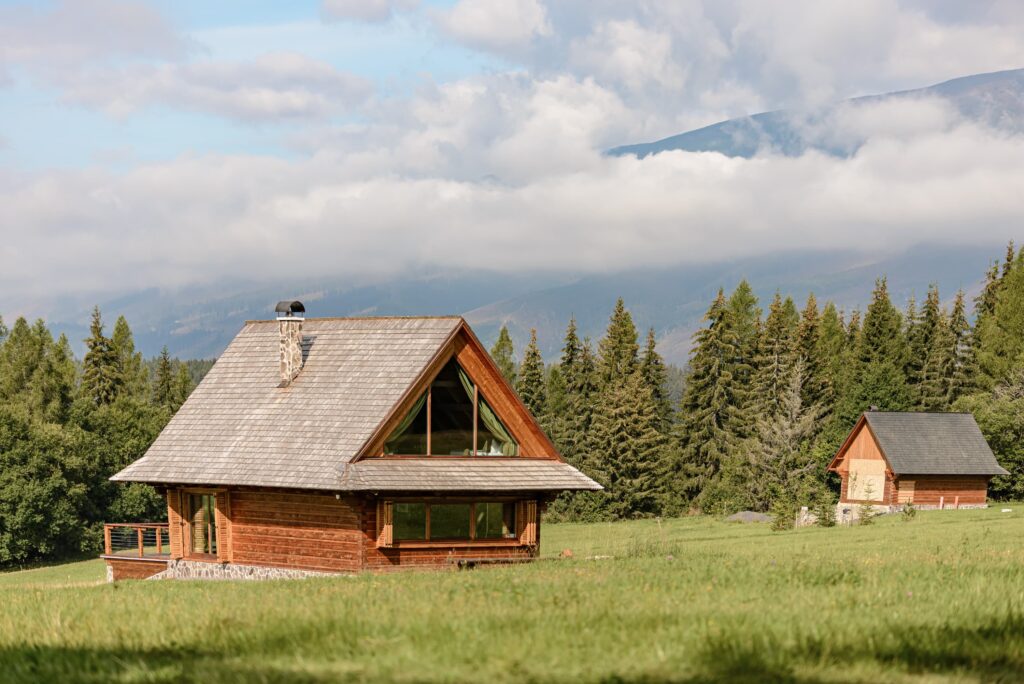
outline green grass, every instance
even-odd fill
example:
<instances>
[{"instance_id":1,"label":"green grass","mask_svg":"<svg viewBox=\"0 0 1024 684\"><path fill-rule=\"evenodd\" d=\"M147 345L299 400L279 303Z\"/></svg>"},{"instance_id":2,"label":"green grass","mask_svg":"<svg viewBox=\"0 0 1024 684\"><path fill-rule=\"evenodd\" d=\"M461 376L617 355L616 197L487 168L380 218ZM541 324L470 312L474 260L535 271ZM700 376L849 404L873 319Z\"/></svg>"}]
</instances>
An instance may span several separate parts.
<instances>
[{"instance_id":1,"label":"green grass","mask_svg":"<svg viewBox=\"0 0 1024 684\"><path fill-rule=\"evenodd\" d=\"M103 574L89 563L0 575L0 679L7 681L173 682L182 681L559 681L1016 682L1024 679L1024 505L1012 510L923 512L909 524L891 515L870 526L771 533L765 525L728 524L707 518L591 525L545 525L542 553L552 559L564 548L573 549L573 559L459 572L422 572L266 583L136 582L82 586ZM73 586L58 584L62 572Z\"/></svg>"}]
</instances>

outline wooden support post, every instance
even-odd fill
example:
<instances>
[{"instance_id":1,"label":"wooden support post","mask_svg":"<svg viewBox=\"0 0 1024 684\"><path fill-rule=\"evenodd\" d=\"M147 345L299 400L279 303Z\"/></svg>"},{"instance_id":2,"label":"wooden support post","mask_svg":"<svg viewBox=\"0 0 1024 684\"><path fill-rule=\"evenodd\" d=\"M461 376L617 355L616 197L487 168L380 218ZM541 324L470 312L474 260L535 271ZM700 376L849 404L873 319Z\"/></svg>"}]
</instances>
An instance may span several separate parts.
<instances>
[{"instance_id":1,"label":"wooden support post","mask_svg":"<svg viewBox=\"0 0 1024 684\"><path fill-rule=\"evenodd\" d=\"M104 525L104 539L105 555L112 555L112 550L111 527L108 525Z\"/></svg>"},{"instance_id":2,"label":"wooden support post","mask_svg":"<svg viewBox=\"0 0 1024 684\"><path fill-rule=\"evenodd\" d=\"M944 496L940 496L939 506L939 510L944 510Z\"/></svg>"},{"instance_id":3,"label":"wooden support post","mask_svg":"<svg viewBox=\"0 0 1024 684\"><path fill-rule=\"evenodd\" d=\"M144 534L142 526L137 528L138 552L139 557L144 557Z\"/></svg>"},{"instance_id":4,"label":"wooden support post","mask_svg":"<svg viewBox=\"0 0 1024 684\"><path fill-rule=\"evenodd\" d=\"M156 538L156 551L157 555L162 555L162 529L158 527L155 528Z\"/></svg>"},{"instance_id":5,"label":"wooden support post","mask_svg":"<svg viewBox=\"0 0 1024 684\"><path fill-rule=\"evenodd\" d=\"M958 510L959 506L959 495L957 495L956 497L955 495L954 508L954 509Z\"/></svg>"}]
</instances>

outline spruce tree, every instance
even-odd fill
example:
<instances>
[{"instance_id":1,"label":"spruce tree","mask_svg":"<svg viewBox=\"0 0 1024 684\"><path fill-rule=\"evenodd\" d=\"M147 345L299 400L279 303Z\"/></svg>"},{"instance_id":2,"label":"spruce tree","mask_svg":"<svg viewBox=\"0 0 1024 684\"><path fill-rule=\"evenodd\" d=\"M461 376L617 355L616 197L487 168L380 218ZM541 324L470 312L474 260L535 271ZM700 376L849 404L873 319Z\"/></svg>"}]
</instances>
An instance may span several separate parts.
<instances>
[{"instance_id":1,"label":"spruce tree","mask_svg":"<svg viewBox=\"0 0 1024 684\"><path fill-rule=\"evenodd\" d=\"M753 436L745 453L747 461L745 470L747 474L746 488L754 510L766 511L777 501L793 502L806 492L816 465L812 450L813 439L817 429L820 410L818 406L804 404L804 371L802 362L797 360L788 376L787 385L782 393L778 409L773 415L760 417L756 424Z\"/></svg>"},{"instance_id":2,"label":"spruce tree","mask_svg":"<svg viewBox=\"0 0 1024 684\"><path fill-rule=\"evenodd\" d=\"M939 412L948 410L951 404L952 389L956 372L955 338L948 318L943 313L939 318L932 335L926 358L921 370L921 377L917 387L917 409L923 411Z\"/></svg>"},{"instance_id":3,"label":"spruce tree","mask_svg":"<svg viewBox=\"0 0 1024 684\"><path fill-rule=\"evenodd\" d=\"M754 410L745 418L752 424L762 418L769 419L781 409L783 396L790 383L790 377L797 359L795 340L797 324L795 308L787 297L788 304L782 300L781 295L777 292L771 304L759 337L758 352L755 362L753 380Z\"/></svg>"},{"instance_id":4,"label":"spruce tree","mask_svg":"<svg viewBox=\"0 0 1024 684\"><path fill-rule=\"evenodd\" d=\"M620 384L637 369L639 349L637 331L629 311L625 308L623 299L619 297L614 307L605 336L599 343L599 380L603 387Z\"/></svg>"},{"instance_id":5,"label":"spruce tree","mask_svg":"<svg viewBox=\"0 0 1024 684\"><path fill-rule=\"evenodd\" d=\"M807 404L817 403L821 408L823 418L829 417L834 412L839 390L842 386L844 367L844 351L846 347L846 333L842 317L833 303L828 302L821 313L818 338L814 354L816 361L812 364L805 364L805 368L811 369L816 366L821 380L816 384L821 393L815 398L812 392L808 391Z\"/></svg>"},{"instance_id":6,"label":"spruce tree","mask_svg":"<svg viewBox=\"0 0 1024 684\"><path fill-rule=\"evenodd\" d=\"M821 402L824 391L823 386L824 379L818 351L821 334L820 328L821 324L816 297L811 292L801 314L794 341L794 349L797 361L802 365L804 378L802 384L803 398L805 403L817 404Z\"/></svg>"},{"instance_id":7,"label":"spruce tree","mask_svg":"<svg viewBox=\"0 0 1024 684\"><path fill-rule=\"evenodd\" d=\"M995 295L995 304L991 312L979 317L975 328L978 339L976 350L980 380L984 389L990 389L1006 380L1016 365L1024 362L1024 268L1013 262L1008 269L1004 266L1003 275L998 284Z\"/></svg>"},{"instance_id":8,"label":"spruce tree","mask_svg":"<svg viewBox=\"0 0 1024 684\"><path fill-rule=\"evenodd\" d=\"M513 386L515 386L516 380L516 368L514 350L513 344L507 328L504 324L500 330L497 340L489 353L500 371L507 381Z\"/></svg>"},{"instance_id":9,"label":"spruce tree","mask_svg":"<svg viewBox=\"0 0 1024 684\"><path fill-rule=\"evenodd\" d=\"M569 400L565 381L560 364L554 364L547 370L545 382L545 391L546 397L543 415L537 416L545 432L562 455L565 456L566 436L568 425Z\"/></svg>"},{"instance_id":10,"label":"spruce tree","mask_svg":"<svg viewBox=\"0 0 1024 684\"><path fill-rule=\"evenodd\" d=\"M0 350L0 401L13 402L24 404L28 402L26 391L30 384L33 376L43 361L48 333L43 325L44 336L40 334L40 327L38 323L34 326L30 326L24 317L19 317L15 322Z\"/></svg>"},{"instance_id":11,"label":"spruce tree","mask_svg":"<svg viewBox=\"0 0 1024 684\"><path fill-rule=\"evenodd\" d=\"M965 305L965 296L962 289L957 293L949 320L950 342L952 344L953 372L949 390L949 403L952 404L974 387L974 376L977 371L973 355L973 332L966 316Z\"/></svg>"},{"instance_id":12,"label":"spruce tree","mask_svg":"<svg viewBox=\"0 0 1024 684\"><path fill-rule=\"evenodd\" d=\"M903 317L903 333L907 346L907 353L904 370L907 381L907 391L912 405L917 405L919 398L918 384L922 381L923 368L928 351L927 342L924 338L921 323L921 315L917 308L916 299L913 294L908 299L907 307Z\"/></svg>"},{"instance_id":13,"label":"spruce tree","mask_svg":"<svg viewBox=\"0 0 1024 684\"><path fill-rule=\"evenodd\" d=\"M755 359L758 353L758 345L761 328L762 311L757 298L747 280L743 278L729 297L727 305L730 312L730 319L737 342L737 367L733 370L736 374L735 381L742 386L749 387L753 380ZM744 415L750 415L754 409L744 405L736 407Z\"/></svg>"},{"instance_id":14,"label":"spruce tree","mask_svg":"<svg viewBox=\"0 0 1024 684\"><path fill-rule=\"evenodd\" d=\"M63 333L55 344L47 329L45 333L47 339L43 360L34 373L30 382L30 388L32 411L44 421L61 424L67 421L72 403L74 399L77 372L72 351L68 339Z\"/></svg>"},{"instance_id":15,"label":"spruce tree","mask_svg":"<svg viewBox=\"0 0 1024 684\"><path fill-rule=\"evenodd\" d=\"M118 360L118 364L123 386L122 393L131 398L140 400L146 398L148 392L149 384L145 364L141 353L136 351L133 335L126 319L123 315L117 318L111 338L112 345Z\"/></svg>"},{"instance_id":16,"label":"spruce tree","mask_svg":"<svg viewBox=\"0 0 1024 684\"><path fill-rule=\"evenodd\" d=\"M658 416L659 432L667 436L671 428L673 409L671 401L668 395L667 380L667 371L663 360L656 348L656 340L654 328L649 328L643 355L640 361L640 373L643 380L650 389L656 412Z\"/></svg>"},{"instance_id":17,"label":"spruce tree","mask_svg":"<svg viewBox=\"0 0 1024 684\"><path fill-rule=\"evenodd\" d=\"M173 387L173 397L172 408L175 412L183 404L191 393L194 387L190 371L186 363L179 363L177 372Z\"/></svg>"},{"instance_id":18,"label":"spruce tree","mask_svg":"<svg viewBox=\"0 0 1024 684\"><path fill-rule=\"evenodd\" d=\"M660 420L654 399L649 387L639 372L634 372L621 382L607 388L596 411L594 445L602 456L603 465L597 474L606 486L606 506L609 516L618 519L649 516L658 513L663 483L665 439L658 429Z\"/></svg>"},{"instance_id":19,"label":"spruce tree","mask_svg":"<svg viewBox=\"0 0 1024 684\"><path fill-rule=\"evenodd\" d=\"M899 411L909 409L910 401L908 394L905 371L907 352L901 317L889 298L886 278L879 278L858 336L856 361L851 369L853 376L850 380L849 391L844 398L840 418L848 428L852 426L859 414L873 406L883 410Z\"/></svg>"},{"instance_id":20,"label":"spruce tree","mask_svg":"<svg viewBox=\"0 0 1024 684\"><path fill-rule=\"evenodd\" d=\"M545 388L545 375L542 357L538 346L536 329L531 329L530 336L530 341L524 353L523 361L519 370L516 389L522 401L534 416L539 417L543 415L545 408L546 393Z\"/></svg>"},{"instance_id":21,"label":"spruce tree","mask_svg":"<svg viewBox=\"0 0 1024 684\"><path fill-rule=\"evenodd\" d=\"M83 396L96 405L105 405L113 402L117 397L122 385L122 378L120 374L118 359L111 340L104 335L100 311L98 305L93 311L89 337L85 341L87 351L83 360L82 380L80 390Z\"/></svg>"},{"instance_id":22,"label":"spruce tree","mask_svg":"<svg viewBox=\"0 0 1024 684\"><path fill-rule=\"evenodd\" d=\"M162 349L157 361L156 372L153 387L153 403L158 406L162 406L173 407L175 400L174 371L166 344Z\"/></svg>"},{"instance_id":23,"label":"spruce tree","mask_svg":"<svg viewBox=\"0 0 1024 684\"><path fill-rule=\"evenodd\" d=\"M566 403L564 426L558 446L569 462L578 466L582 465L581 460L584 454L584 447L590 429L594 399L596 392L594 359L588 342L582 344L578 336L575 319L571 318L567 328L559 367L561 378L565 385Z\"/></svg>"},{"instance_id":24,"label":"spruce tree","mask_svg":"<svg viewBox=\"0 0 1024 684\"><path fill-rule=\"evenodd\" d=\"M695 334L695 345L690 362L690 368L677 422L677 452L673 469L676 505L692 502L717 476L723 461L738 445L743 435L743 418L737 409L747 400L746 389L736 382L737 373L749 373L749 367L742 362L734 322L723 292L720 291L703 319L709 324Z\"/></svg>"}]
</instances>

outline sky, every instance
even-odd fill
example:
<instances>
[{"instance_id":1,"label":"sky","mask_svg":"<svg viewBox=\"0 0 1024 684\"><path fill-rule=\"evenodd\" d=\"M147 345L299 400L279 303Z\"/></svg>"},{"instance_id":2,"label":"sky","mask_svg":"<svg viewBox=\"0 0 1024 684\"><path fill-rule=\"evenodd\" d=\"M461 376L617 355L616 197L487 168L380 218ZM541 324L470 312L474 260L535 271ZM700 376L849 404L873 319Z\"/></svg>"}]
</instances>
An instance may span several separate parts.
<instances>
[{"instance_id":1,"label":"sky","mask_svg":"<svg viewBox=\"0 0 1024 684\"><path fill-rule=\"evenodd\" d=\"M302 0L285 3L268 0L73 0L42 2L0 0L0 292L5 300L42 300L68 293L122 293L154 287L175 288L230 278L350 276L354 281L433 269L598 272L728 259L799 248L904 247L922 243L1006 242L1024 219L1024 139L961 118L940 102L921 101L862 113L849 125L867 142L849 159L811 151L794 158L766 152L748 160L709 153L669 152L641 160L603 155L612 146L649 141L737 116L780 108L808 108L859 95L920 87L968 74L1024 67L1024 4L1013 0L646 0L634 3L606 0Z\"/></svg>"}]
</instances>

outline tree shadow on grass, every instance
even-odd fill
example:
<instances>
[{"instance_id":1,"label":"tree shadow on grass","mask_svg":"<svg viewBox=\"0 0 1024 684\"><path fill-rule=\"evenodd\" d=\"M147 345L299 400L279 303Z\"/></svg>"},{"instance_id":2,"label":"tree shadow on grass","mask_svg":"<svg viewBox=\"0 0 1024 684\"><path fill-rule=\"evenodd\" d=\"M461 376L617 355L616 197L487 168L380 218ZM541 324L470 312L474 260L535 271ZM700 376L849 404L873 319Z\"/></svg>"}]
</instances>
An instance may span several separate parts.
<instances>
[{"instance_id":1,"label":"tree shadow on grass","mask_svg":"<svg viewBox=\"0 0 1024 684\"><path fill-rule=\"evenodd\" d=\"M129 682L176 683L197 681L206 682L248 682L316 684L331 682L361 681L359 675L334 672L318 674L257 658L234 657L230 654L198 653L185 649L113 649L26 645L0 649L0 681L12 684L47 682L60 683L107 684L113 682Z\"/></svg>"},{"instance_id":2,"label":"tree shadow on grass","mask_svg":"<svg viewBox=\"0 0 1024 684\"><path fill-rule=\"evenodd\" d=\"M692 682L786 682L808 684L820 681L816 676L798 675L798 671L845 673L854 681L859 665L867 672L887 668L911 674L953 675L970 674L986 681L1019 682L1024 676L1024 616L1010 615L986 625L973 627L931 626L881 626L861 640L851 642L846 635L840 643L819 637L786 642L773 635L760 638L731 636L707 641L700 659L702 673L685 681Z\"/></svg>"}]
</instances>

